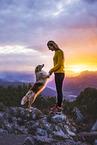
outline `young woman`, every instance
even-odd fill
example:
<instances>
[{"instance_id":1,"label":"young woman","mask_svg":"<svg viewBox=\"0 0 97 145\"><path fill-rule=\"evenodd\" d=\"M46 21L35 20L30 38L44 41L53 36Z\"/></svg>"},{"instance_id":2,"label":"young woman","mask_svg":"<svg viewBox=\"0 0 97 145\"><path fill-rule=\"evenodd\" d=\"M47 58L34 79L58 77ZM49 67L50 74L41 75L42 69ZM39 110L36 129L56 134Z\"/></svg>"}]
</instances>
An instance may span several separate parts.
<instances>
[{"instance_id":1,"label":"young woman","mask_svg":"<svg viewBox=\"0 0 97 145\"><path fill-rule=\"evenodd\" d=\"M47 45L49 49L49 50L54 51L55 51L55 54L53 58L54 66L51 70L50 68L49 74L52 75L53 71L55 76L55 81L57 93L57 101L54 108L50 109L53 111L57 111L59 112L63 110L62 105L62 97L63 99L62 89L63 81L65 76L64 67L64 59L65 61L64 57L64 53L63 52L54 41L48 41Z\"/></svg>"}]
</instances>

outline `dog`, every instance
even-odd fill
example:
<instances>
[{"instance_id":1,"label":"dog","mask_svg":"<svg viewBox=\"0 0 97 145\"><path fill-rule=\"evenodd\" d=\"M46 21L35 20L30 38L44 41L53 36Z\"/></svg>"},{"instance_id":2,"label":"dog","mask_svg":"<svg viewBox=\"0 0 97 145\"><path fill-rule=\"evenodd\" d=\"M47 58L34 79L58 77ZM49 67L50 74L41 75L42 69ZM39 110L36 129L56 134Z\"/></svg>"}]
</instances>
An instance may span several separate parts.
<instances>
[{"instance_id":1,"label":"dog","mask_svg":"<svg viewBox=\"0 0 97 145\"><path fill-rule=\"evenodd\" d=\"M38 94L45 88L47 81L50 77L49 73L47 76L46 71L45 73L42 69L44 66L44 64L43 64L41 65L36 66L35 70L36 80L35 84L31 87L25 96L23 97L21 101L21 105L24 105L28 100L29 102L29 113L31 110L30 109L32 104L33 104Z\"/></svg>"}]
</instances>

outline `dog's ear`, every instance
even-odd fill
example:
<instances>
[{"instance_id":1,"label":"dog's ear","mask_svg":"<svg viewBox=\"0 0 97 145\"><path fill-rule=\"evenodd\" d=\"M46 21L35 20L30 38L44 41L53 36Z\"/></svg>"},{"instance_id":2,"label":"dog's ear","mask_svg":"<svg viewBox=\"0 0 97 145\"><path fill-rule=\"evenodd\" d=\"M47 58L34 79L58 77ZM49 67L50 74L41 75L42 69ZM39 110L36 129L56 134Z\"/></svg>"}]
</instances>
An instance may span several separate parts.
<instances>
[{"instance_id":1,"label":"dog's ear","mask_svg":"<svg viewBox=\"0 0 97 145\"><path fill-rule=\"evenodd\" d=\"M35 68L35 72L38 72L39 70L39 66L38 66Z\"/></svg>"},{"instance_id":2,"label":"dog's ear","mask_svg":"<svg viewBox=\"0 0 97 145\"><path fill-rule=\"evenodd\" d=\"M38 67L36 67L35 70L35 72L38 72Z\"/></svg>"}]
</instances>

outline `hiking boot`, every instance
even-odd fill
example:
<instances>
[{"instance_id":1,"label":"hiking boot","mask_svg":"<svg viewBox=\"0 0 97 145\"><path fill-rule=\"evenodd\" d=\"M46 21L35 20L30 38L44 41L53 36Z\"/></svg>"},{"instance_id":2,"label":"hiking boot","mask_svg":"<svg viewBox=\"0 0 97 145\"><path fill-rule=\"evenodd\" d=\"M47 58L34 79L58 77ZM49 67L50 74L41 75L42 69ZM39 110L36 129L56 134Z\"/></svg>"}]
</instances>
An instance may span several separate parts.
<instances>
[{"instance_id":1,"label":"hiking boot","mask_svg":"<svg viewBox=\"0 0 97 145\"><path fill-rule=\"evenodd\" d=\"M57 106L58 109L62 111L64 109L61 107Z\"/></svg>"},{"instance_id":2,"label":"hiking boot","mask_svg":"<svg viewBox=\"0 0 97 145\"><path fill-rule=\"evenodd\" d=\"M63 108L62 107L58 107L57 105L57 112L62 112L63 110Z\"/></svg>"},{"instance_id":3,"label":"hiking boot","mask_svg":"<svg viewBox=\"0 0 97 145\"><path fill-rule=\"evenodd\" d=\"M51 108L51 111L55 111L57 108L57 103L54 108Z\"/></svg>"},{"instance_id":4,"label":"hiking boot","mask_svg":"<svg viewBox=\"0 0 97 145\"><path fill-rule=\"evenodd\" d=\"M62 113L63 108L62 107L58 107L59 106L52 108L54 110L50 110L56 113Z\"/></svg>"}]
</instances>

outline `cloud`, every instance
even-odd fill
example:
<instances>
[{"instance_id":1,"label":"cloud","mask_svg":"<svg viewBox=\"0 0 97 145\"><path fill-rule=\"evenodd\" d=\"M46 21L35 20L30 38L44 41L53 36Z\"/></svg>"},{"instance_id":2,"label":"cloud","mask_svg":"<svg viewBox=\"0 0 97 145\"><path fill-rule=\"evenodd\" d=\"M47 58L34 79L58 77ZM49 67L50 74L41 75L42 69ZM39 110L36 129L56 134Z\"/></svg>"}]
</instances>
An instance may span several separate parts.
<instances>
[{"instance_id":1,"label":"cloud","mask_svg":"<svg viewBox=\"0 0 97 145\"><path fill-rule=\"evenodd\" d=\"M44 41L48 40L51 35L53 39L54 38L55 38L54 32L55 34L58 30L57 34L59 33L60 35L60 30L61 28L66 36L65 29L74 28L78 29L82 28L91 27L90 18L89 19L89 14L96 14L96 10L94 13L93 7L94 9L94 4L91 9L86 7L85 3L79 0L69 1L71 0L66 1L62 0L61 2L57 0L51 0L47 1L43 0L23 0L19 1L13 0L4 0L6 1L1 0L0 9L1 7L0 18L0 30L1 34L0 41L1 39L0 44L9 43L14 44L16 44L14 43L31 45L33 42L34 46L37 42L37 41L42 43L44 38Z\"/></svg>"},{"instance_id":2,"label":"cloud","mask_svg":"<svg viewBox=\"0 0 97 145\"><path fill-rule=\"evenodd\" d=\"M48 50L47 46L46 45L48 40L54 40L67 54L69 57L73 50L73 52L78 52L77 49L79 50L80 48L81 53L84 52L85 47L90 50L94 46L96 50L96 42L97 34L96 36L97 28L97 7L96 0L65 0L67 1L61 0L62 1L56 0L19 0L21 1L15 0L0 0L0 46L4 50L0 51L0 57L1 61L4 60L1 64L6 64L3 66L7 66L7 62L9 63L10 67L13 66L11 65L16 66L18 70L18 66L29 66L33 64L35 66L38 62L43 63L45 62L47 66L50 66L48 61L48 59L52 58L52 54ZM23 48L22 49L19 47L23 46ZM9 54L7 53L5 52L9 52ZM50 63L52 63L51 59ZM37 53L33 52L36 51ZM10 48L7 47L10 46Z\"/></svg>"},{"instance_id":3,"label":"cloud","mask_svg":"<svg viewBox=\"0 0 97 145\"><path fill-rule=\"evenodd\" d=\"M47 70L47 66L49 66L49 62L52 60L51 57L52 57L48 51L48 54L45 55L45 54L41 52L30 48L31 47L26 48L25 46L20 46L16 45L18 46L7 46L3 47L5 46L0 47L0 70L10 70L27 71L31 70L29 71L34 71L36 65L41 64L43 64L44 63L46 67L45 68L46 72ZM52 63L51 61L50 65ZM48 59L49 61L47 61ZM50 60L49 59L50 57Z\"/></svg>"},{"instance_id":4,"label":"cloud","mask_svg":"<svg viewBox=\"0 0 97 145\"><path fill-rule=\"evenodd\" d=\"M97 0L82 0L88 2L89 3L93 3L97 2Z\"/></svg>"}]
</instances>

